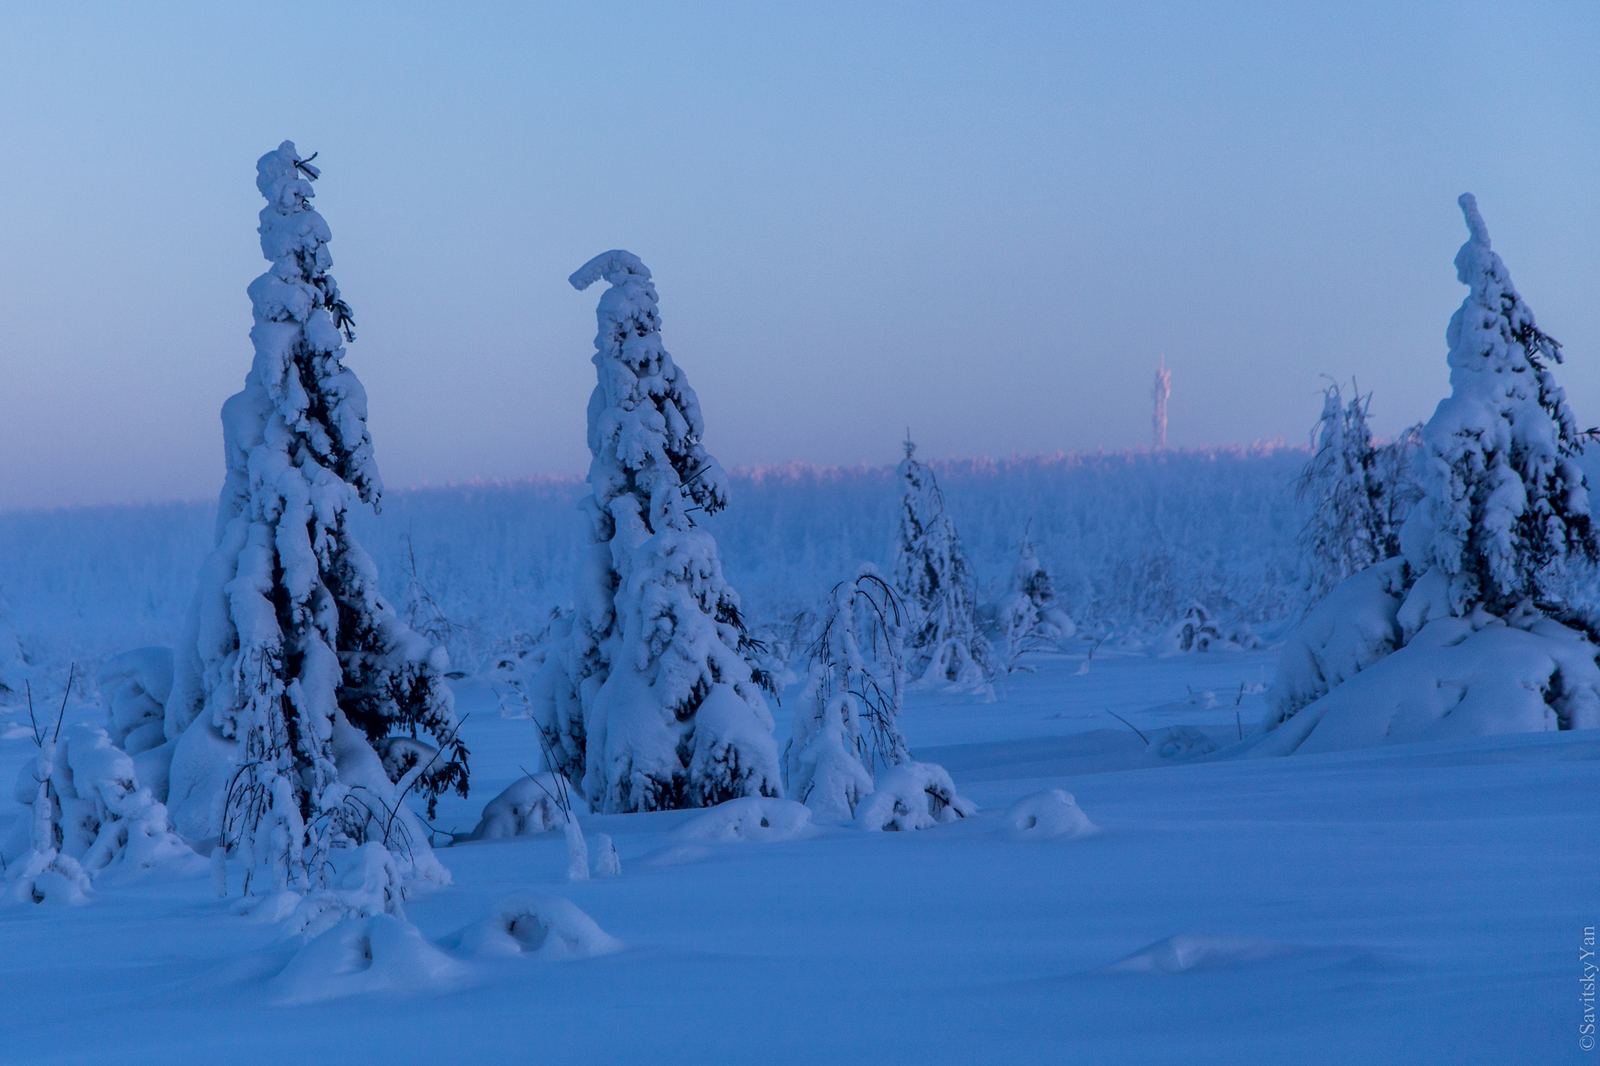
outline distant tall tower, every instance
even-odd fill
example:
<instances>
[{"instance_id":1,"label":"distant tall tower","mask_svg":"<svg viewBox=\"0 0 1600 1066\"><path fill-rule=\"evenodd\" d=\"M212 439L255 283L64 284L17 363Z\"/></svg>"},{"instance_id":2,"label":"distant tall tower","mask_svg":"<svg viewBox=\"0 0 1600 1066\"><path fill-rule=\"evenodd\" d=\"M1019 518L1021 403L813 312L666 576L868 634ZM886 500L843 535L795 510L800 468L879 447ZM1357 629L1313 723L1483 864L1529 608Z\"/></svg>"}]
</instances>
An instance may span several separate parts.
<instances>
[{"instance_id":1,"label":"distant tall tower","mask_svg":"<svg viewBox=\"0 0 1600 1066\"><path fill-rule=\"evenodd\" d=\"M1171 372L1165 368L1163 353L1160 365L1156 373L1152 394L1154 402L1153 419L1153 445L1155 450L1164 450L1166 446L1167 422L1167 401L1170 395L1170 384Z\"/></svg>"}]
</instances>

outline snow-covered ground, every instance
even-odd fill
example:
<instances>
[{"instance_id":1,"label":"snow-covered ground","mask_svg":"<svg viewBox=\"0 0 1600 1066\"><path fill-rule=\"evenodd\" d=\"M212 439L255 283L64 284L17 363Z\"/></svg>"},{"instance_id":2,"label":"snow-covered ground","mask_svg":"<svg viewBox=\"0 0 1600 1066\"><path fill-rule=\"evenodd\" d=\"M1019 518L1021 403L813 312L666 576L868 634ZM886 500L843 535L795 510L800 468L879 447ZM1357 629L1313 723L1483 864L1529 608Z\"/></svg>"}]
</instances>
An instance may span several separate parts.
<instances>
[{"instance_id":1,"label":"snow-covered ground","mask_svg":"<svg viewBox=\"0 0 1600 1066\"><path fill-rule=\"evenodd\" d=\"M9 1063L857 1063L1550 1063L1580 1060L1579 940L1600 918L1595 842L1600 836L1600 733L1535 734L1265 759L1164 763L1132 728L1159 745L1173 727L1191 726L1224 743L1260 719L1274 651L1160 657L1106 643L1082 674L1085 644L998 684L993 697L915 693L902 721L915 756L945 764L980 816L921 833L869 833L831 826L772 842L724 842L686 828L702 811L583 818L590 842L607 832L621 853L622 876L568 884L562 834L457 844L439 852L455 883L405 904L423 940L375 927L369 941L344 945L342 964L294 967L275 927L236 916L207 880L98 885L89 906L0 908L0 1060ZM454 935L518 893L567 898L623 944L620 951L577 959L472 956ZM531 722L501 718L485 687L470 678L456 685L474 766L472 797L441 803L439 827L466 833L488 801L538 759ZM1048 789L1067 789L1100 832L1066 839L1016 840L1002 830L1002 813L1019 798ZM33 747L12 710L0 724L0 780L10 782ZM99 719L98 707L73 705L68 719ZM25 810L11 803L0 814L0 834ZM778 710L780 746L790 725Z\"/></svg>"}]
</instances>

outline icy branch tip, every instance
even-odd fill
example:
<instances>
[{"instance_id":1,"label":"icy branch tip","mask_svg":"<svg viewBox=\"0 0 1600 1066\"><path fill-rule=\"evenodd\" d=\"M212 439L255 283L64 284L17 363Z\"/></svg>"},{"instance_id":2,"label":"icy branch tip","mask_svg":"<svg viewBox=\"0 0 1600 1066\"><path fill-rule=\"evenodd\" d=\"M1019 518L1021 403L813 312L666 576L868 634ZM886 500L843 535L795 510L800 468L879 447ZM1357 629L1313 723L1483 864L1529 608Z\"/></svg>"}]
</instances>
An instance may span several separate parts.
<instances>
[{"instance_id":1,"label":"icy branch tip","mask_svg":"<svg viewBox=\"0 0 1600 1066\"><path fill-rule=\"evenodd\" d=\"M1486 248L1490 247L1490 239L1484 222L1478 209L1477 203L1474 195L1470 193L1463 193L1457 200L1462 210L1471 235L1471 240L1475 243L1481 244Z\"/></svg>"},{"instance_id":2,"label":"icy branch tip","mask_svg":"<svg viewBox=\"0 0 1600 1066\"><path fill-rule=\"evenodd\" d=\"M652 274L638 257L626 250L614 249L596 256L569 277L569 283L580 292L602 278L613 284L620 284L628 276L638 276L648 280Z\"/></svg>"}]
</instances>

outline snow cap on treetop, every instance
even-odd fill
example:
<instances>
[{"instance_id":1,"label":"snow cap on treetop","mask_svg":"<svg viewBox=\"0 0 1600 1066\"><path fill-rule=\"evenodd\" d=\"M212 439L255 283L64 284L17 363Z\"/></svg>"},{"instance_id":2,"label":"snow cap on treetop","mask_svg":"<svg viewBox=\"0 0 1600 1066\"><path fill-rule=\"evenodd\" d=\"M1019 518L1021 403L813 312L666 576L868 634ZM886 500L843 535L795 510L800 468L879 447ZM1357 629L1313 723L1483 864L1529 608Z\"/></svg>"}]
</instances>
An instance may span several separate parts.
<instances>
[{"instance_id":1,"label":"snow cap on treetop","mask_svg":"<svg viewBox=\"0 0 1600 1066\"><path fill-rule=\"evenodd\" d=\"M1472 285L1473 268L1479 266L1479 261L1483 255L1492 255L1490 239L1473 194L1464 192L1458 199L1470 232L1469 241L1462 246L1455 259L1459 282Z\"/></svg>"},{"instance_id":2,"label":"snow cap on treetop","mask_svg":"<svg viewBox=\"0 0 1600 1066\"><path fill-rule=\"evenodd\" d=\"M285 194L297 194L301 197L309 198L315 195L309 180L320 176L318 169L301 159L293 142L285 140L278 148L263 155L257 162L257 186L262 195L275 204L282 204ZM295 183L286 188L284 183ZM283 206L294 206L290 203Z\"/></svg>"},{"instance_id":3,"label":"snow cap on treetop","mask_svg":"<svg viewBox=\"0 0 1600 1066\"><path fill-rule=\"evenodd\" d=\"M613 249L597 255L568 278L569 282L575 289L582 291L601 278L614 285L622 284L629 275L649 280L652 276L650 271L636 255L625 250Z\"/></svg>"}]
</instances>

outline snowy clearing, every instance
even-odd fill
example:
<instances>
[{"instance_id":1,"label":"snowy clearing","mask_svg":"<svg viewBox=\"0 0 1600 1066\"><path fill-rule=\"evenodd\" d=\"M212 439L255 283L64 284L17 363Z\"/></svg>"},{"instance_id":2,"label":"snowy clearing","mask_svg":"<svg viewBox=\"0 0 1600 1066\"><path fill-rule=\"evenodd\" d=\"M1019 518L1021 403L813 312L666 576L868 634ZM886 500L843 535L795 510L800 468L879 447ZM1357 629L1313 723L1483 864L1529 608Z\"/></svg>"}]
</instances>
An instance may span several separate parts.
<instances>
[{"instance_id":1,"label":"snowy clearing","mask_svg":"<svg viewBox=\"0 0 1600 1066\"><path fill-rule=\"evenodd\" d=\"M1083 675L1081 654L1054 657L997 685L997 698L913 692L902 721L915 757L943 764L980 814L919 833L871 833L820 823L804 832L709 832L703 810L583 817L590 843L608 833L621 857L621 876L571 883L560 831L479 841L438 849L454 883L405 902L419 938L384 916L344 924L303 950L269 923L238 917L203 874L187 881L98 883L86 907L0 909L0 991L7 1062L99 1062L112 1032L119 1063L280 1062L314 1045L320 1061L455 1062L1047 1063L1556 1062L1574 1059L1578 938L1597 918L1592 842L1600 832L1600 733L1582 730L1393 746L1324 755L1166 765L1112 710L1151 739L1184 725L1224 743L1261 718L1275 651L1161 657L1101 650ZM470 798L442 798L438 825L464 835L538 752L531 721L499 718L486 687L469 679L455 686L475 764ZM1054 788L1069 792L1098 833L1018 840L1004 817L1016 801ZM26 735L0 739L0 774L14 775L35 750ZM554 898L574 905L550 918L518 918ZM102 721L99 707L74 704L67 721ZM27 811L13 804L0 817L0 833ZM786 736L792 687L776 726Z\"/></svg>"}]
</instances>

